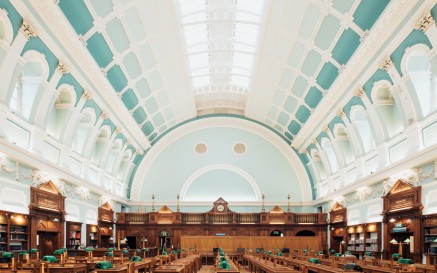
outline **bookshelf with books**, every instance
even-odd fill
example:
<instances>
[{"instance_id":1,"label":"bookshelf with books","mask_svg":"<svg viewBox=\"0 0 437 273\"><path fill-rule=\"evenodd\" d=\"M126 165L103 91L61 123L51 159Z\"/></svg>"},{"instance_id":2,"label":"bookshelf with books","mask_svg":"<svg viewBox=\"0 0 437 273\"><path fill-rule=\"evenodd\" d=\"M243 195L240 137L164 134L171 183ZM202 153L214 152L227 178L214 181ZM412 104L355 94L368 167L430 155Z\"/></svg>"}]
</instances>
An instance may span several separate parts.
<instances>
[{"instance_id":1,"label":"bookshelf with books","mask_svg":"<svg viewBox=\"0 0 437 273\"><path fill-rule=\"evenodd\" d=\"M432 214L428 215L423 215L422 218L423 235L422 238L423 252L425 256L426 264L437 265L437 214Z\"/></svg>"},{"instance_id":2,"label":"bookshelf with books","mask_svg":"<svg viewBox=\"0 0 437 273\"><path fill-rule=\"evenodd\" d=\"M67 237L68 235L66 242L68 250L69 249L77 249L81 244L81 235L82 223L78 222L73 222L69 221L71 222L66 222L66 231Z\"/></svg>"},{"instance_id":3,"label":"bookshelf with books","mask_svg":"<svg viewBox=\"0 0 437 273\"><path fill-rule=\"evenodd\" d=\"M0 251L14 251L27 250L29 242L28 241L28 219L27 215L25 215L3 211L0 211Z\"/></svg>"},{"instance_id":4,"label":"bookshelf with books","mask_svg":"<svg viewBox=\"0 0 437 273\"><path fill-rule=\"evenodd\" d=\"M347 250L351 251L354 255L364 255L365 252L372 252L374 256L378 256L380 252L380 242L381 232L380 223L367 223L347 227Z\"/></svg>"},{"instance_id":5,"label":"bookshelf with books","mask_svg":"<svg viewBox=\"0 0 437 273\"><path fill-rule=\"evenodd\" d=\"M93 225L87 224L87 247L91 247L96 248L98 245L99 229L97 225Z\"/></svg>"},{"instance_id":6,"label":"bookshelf with books","mask_svg":"<svg viewBox=\"0 0 437 273\"><path fill-rule=\"evenodd\" d=\"M8 219L7 214L0 214L0 251L7 251L8 241Z\"/></svg>"}]
</instances>

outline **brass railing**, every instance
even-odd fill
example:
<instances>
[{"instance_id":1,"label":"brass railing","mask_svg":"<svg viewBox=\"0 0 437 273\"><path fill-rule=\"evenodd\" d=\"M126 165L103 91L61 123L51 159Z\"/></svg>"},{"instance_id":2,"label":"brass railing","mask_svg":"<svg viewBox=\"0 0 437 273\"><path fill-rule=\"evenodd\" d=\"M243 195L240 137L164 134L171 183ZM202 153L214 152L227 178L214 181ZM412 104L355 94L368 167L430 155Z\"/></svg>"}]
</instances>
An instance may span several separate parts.
<instances>
[{"instance_id":1,"label":"brass railing","mask_svg":"<svg viewBox=\"0 0 437 273\"><path fill-rule=\"evenodd\" d=\"M211 223L232 223L233 221L233 215L235 215L231 213L228 213L224 214L209 214L208 217L208 221Z\"/></svg>"},{"instance_id":2,"label":"brass railing","mask_svg":"<svg viewBox=\"0 0 437 273\"><path fill-rule=\"evenodd\" d=\"M240 214L236 214L236 222L239 223L259 223L260 221L260 214L258 213L238 213Z\"/></svg>"},{"instance_id":3,"label":"brass railing","mask_svg":"<svg viewBox=\"0 0 437 273\"><path fill-rule=\"evenodd\" d=\"M294 221L296 223L318 223L318 214L310 213L306 214L295 214Z\"/></svg>"},{"instance_id":4,"label":"brass railing","mask_svg":"<svg viewBox=\"0 0 437 273\"><path fill-rule=\"evenodd\" d=\"M204 213L182 213L182 222L185 223L205 223L206 218L206 214Z\"/></svg>"},{"instance_id":5,"label":"brass railing","mask_svg":"<svg viewBox=\"0 0 437 273\"><path fill-rule=\"evenodd\" d=\"M145 213L126 213L125 216L125 221L128 222L146 223L149 222L149 214Z\"/></svg>"}]
</instances>

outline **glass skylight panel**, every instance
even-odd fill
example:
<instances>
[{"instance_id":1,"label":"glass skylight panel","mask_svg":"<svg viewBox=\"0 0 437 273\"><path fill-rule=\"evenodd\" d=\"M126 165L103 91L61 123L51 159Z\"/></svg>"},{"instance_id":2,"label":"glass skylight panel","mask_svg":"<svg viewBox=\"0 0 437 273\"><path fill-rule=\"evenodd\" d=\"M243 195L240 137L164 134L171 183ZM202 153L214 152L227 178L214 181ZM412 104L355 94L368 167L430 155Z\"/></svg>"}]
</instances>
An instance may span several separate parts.
<instances>
[{"instance_id":1,"label":"glass skylight panel","mask_svg":"<svg viewBox=\"0 0 437 273\"><path fill-rule=\"evenodd\" d=\"M264 0L179 0L182 26L184 33L192 83L194 89L206 87L229 85L238 87L247 90L250 84L262 18L264 14ZM222 17L224 10L227 14L226 19ZM208 90L223 90L220 88L212 88Z\"/></svg>"}]
</instances>

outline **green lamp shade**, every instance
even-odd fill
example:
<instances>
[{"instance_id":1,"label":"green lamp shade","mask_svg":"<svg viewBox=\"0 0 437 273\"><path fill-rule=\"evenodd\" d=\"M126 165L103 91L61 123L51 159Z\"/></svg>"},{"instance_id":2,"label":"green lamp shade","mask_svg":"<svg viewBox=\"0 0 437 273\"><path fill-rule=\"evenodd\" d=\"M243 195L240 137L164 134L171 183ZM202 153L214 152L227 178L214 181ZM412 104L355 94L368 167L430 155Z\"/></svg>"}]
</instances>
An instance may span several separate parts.
<instances>
[{"instance_id":1,"label":"green lamp shade","mask_svg":"<svg viewBox=\"0 0 437 273\"><path fill-rule=\"evenodd\" d=\"M42 260L49 263L55 263L57 262L57 258L55 256L47 255L43 257Z\"/></svg>"},{"instance_id":2,"label":"green lamp shade","mask_svg":"<svg viewBox=\"0 0 437 273\"><path fill-rule=\"evenodd\" d=\"M67 252L67 248L63 247L65 248L59 248L65 252Z\"/></svg>"},{"instance_id":3,"label":"green lamp shade","mask_svg":"<svg viewBox=\"0 0 437 273\"><path fill-rule=\"evenodd\" d=\"M303 252L306 253L309 251L306 249L302 249Z\"/></svg>"},{"instance_id":4,"label":"green lamp shade","mask_svg":"<svg viewBox=\"0 0 437 273\"><path fill-rule=\"evenodd\" d=\"M401 258L402 256L398 253L393 253L392 256L392 258Z\"/></svg>"},{"instance_id":5,"label":"green lamp shade","mask_svg":"<svg viewBox=\"0 0 437 273\"><path fill-rule=\"evenodd\" d=\"M112 257L113 256L113 252L108 251L108 252L105 253L105 256L108 257Z\"/></svg>"},{"instance_id":6,"label":"green lamp shade","mask_svg":"<svg viewBox=\"0 0 437 273\"><path fill-rule=\"evenodd\" d=\"M87 252L92 252L94 249L91 247L86 247L85 250Z\"/></svg>"},{"instance_id":7,"label":"green lamp shade","mask_svg":"<svg viewBox=\"0 0 437 273\"><path fill-rule=\"evenodd\" d=\"M30 253L36 253L39 251L35 248L32 248L30 251Z\"/></svg>"},{"instance_id":8,"label":"green lamp shade","mask_svg":"<svg viewBox=\"0 0 437 273\"><path fill-rule=\"evenodd\" d=\"M319 259L315 258L311 258L307 260L309 261L308 262L316 264L321 264Z\"/></svg>"},{"instance_id":9,"label":"green lamp shade","mask_svg":"<svg viewBox=\"0 0 437 273\"><path fill-rule=\"evenodd\" d=\"M138 262L142 261L142 258L139 256L132 256L130 259L131 262Z\"/></svg>"},{"instance_id":10,"label":"green lamp shade","mask_svg":"<svg viewBox=\"0 0 437 273\"><path fill-rule=\"evenodd\" d=\"M108 248L108 251L113 251L115 249L113 248Z\"/></svg>"},{"instance_id":11,"label":"green lamp shade","mask_svg":"<svg viewBox=\"0 0 437 273\"><path fill-rule=\"evenodd\" d=\"M128 254L129 252L129 251L125 249L123 250L122 251L123 254Z\"/></svg>"},{"instance_id":12,"label":"green lamp shade","mask_svg":"<svg viewBox=\"0 0 437 273\"><path fill-rule=\"evenodd\" d=\"M138 253L141 253L141 249L136 249L137 254Z\"/></svg>"},{"instance_id":13,"label":"green lamp shade","mask_svg":"<svg viewBox=\"0 0 437 273\"><path fill-rule=\"evenodd\" d=\"M363 269L358 265L354 263L350 263L343 265L343 270L346 271L363 272Z\"/></svg>"},{"instance_id":14,"label":"green lamp shade","mask_svg":"<svg viewBox=\"0 0 437 273\"><path fill-rule=\"evenodd\" d=\"M278 256L283 256L282 252L278 252L277 255Z\"/></svg>"},{"instance_id":15,"label":"green lamp shade","mask_svg":"<svg viewBox=\"0 0 437 273\"><path fill-rule=\"evenodd\" d=\"M219 268L222 269L230 269L230 267L228 263L226 262L228 261L222 261L221 263L220 261Z\"/></svg>"},{"instance_id":16,"label":"green lamp shade","mask_svg":"<svg viewBox=\"0 0 437 273\"><path fill-rule=\"evenodd\" d=\"M319 254L323 254L323 251L317 251L316 254L321 255Z\"/></svg>"},{"instance_id":17,"label":"green lamp shade","mask_svg":"<svg viewBox=\"0 0 437 273\"><path fill-rule=\"evenodd\" d=\"M398 264L414 264L414 261L412 259L402 258L398 260Z\"/></svg>"},{"instance_id":18,"label":"green lamp shade","mask_svg":"<svg viewBox=\"0 0 437 273\"><path fill-rule=\"evenodd\" d=\"M96 269L106 269L113 268L113 266L111 262L107 261L100 261L96 263L95 268Z\"/></svg>"},{"instance_id":19,"label":"green lamp shade","mask_svg":"<svg viewBox=\"0 0 437 273\"><path fill-rule=\"evenodd\" d=\"M21 255L25 255L29 253L26 251L20 251L19 254Z\"/></svg>"},{"instance_id":20,"label":"green lamp shade","mask_svg":"<svg viewBox=\"0 0 437 273\"><path fill-rule=\"evenodd\" d=\"M255 252L258 253L262 252L261 251L258 247Z\"/></svg>"},{"instance_id":21,"label":"green lamp shade","mask_svg":"<svg viewBox=\"0 0 437 273\"><path fill-rule=\"evenodd\" d=\"M162 254L163 255L168 255L168 252L167 251L163 251Z\"/></svg>"},{"instance_id":22,"label":"green lamp shade","mask_svg":"<svg viewBox=\"0 0 437 273\"><path fill-rule=\"evenodd\" d=\"M268 254L272 254L272 251L270 250L266 253Z\"/></svg>"},{"instance_id":23,"label":"green lamp shade","mask_svg":"<svg viewBox=\"0 0 437 273\"><path fill-rule=\"evenodd\" d=\"M342 257L342 254L340 253L335 253L334 256L337 257Z\"/></svg>"},{"instance_id":24,"label":"green lamp shade","mask_svg":"<svg viewBox=\"0 0 437 273\"><path fill-rule=\"evenodd\" d=\"M226 261L226 258L224 257L220 257L219 260L220 262L225 261Z\"/></svg>"},{"instance_id":25,"label":"green lamp shade","mask_svg":"<svg viewBox=\"0 0 437 273\"><path fill-rule=\"evenodd\" d=\"M348 250L344 252L345 254L350 255L352 254L350 250L349 252Z\"/></svg>"},{"instance_id":26,"label":"green lamp shade","mask_svg":"<svg viewBox=\"0 0 437 273\"><path fill-rule=\"evenodd\" d=\"M9 252L3 252L2 257L7 258L12 258L13 257L13 253Z\"/></svg>"},{"instance_id":27,"label":"green lamp shade","mask_svg":"<svg viewBox=\"0 0 437 273\"><path fill-rule=\"evenodd\" d=\"M332 254L336 253L336 250L334 249L330 249L330 253Z\"/></svg>"},{"instance_id":28,"label":"green lamp shade","mask_svg":"<svg viewBox=\"0 0 437 273\"><path fill-rule=\"evenodd\" d=\"M54 251L54 255L60 255L64 253L65 252L61 249L56 250Z\"/></svg>"},{"instance_id":29,"label":"green lamp shade","mask_svg":"<svg viewBox=\"0 0 437 273\"><path fill-rule=\"evenodd\" d=\"M147 252L151 251L148 249L150 248L148 248L143 249ZM181 250L184 251L185 251L185 249Z\"/></svg>"},{"instance_id":30,"label":"green lamp shade","mask_svg":"<svg viewBox=\"0 0 437 273\"><path fill-rule=\"evenodd\" d=\"M176 252L177 251L173 250L172 249L171 254L176 254Z\"/></svg>"},{"instance_id":31,"label":"green lamp shade","mask_svg":"<svg viewBox=\"0 0 437 273\"><path fill-rule=\"evenodd\" d=\"M365 256L372 256L372 253L370 252L365 252Z\"/></svg>"}]
</instances>

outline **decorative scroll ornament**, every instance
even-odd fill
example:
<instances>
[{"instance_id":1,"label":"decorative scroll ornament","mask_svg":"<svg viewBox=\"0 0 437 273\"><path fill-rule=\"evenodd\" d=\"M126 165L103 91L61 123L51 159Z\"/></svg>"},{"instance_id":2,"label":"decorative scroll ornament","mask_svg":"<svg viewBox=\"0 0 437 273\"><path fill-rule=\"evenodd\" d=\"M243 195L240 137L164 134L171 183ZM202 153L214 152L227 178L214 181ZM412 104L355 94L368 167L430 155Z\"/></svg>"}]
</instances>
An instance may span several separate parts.
<instances>
[{"instance_id":1,"label":"decorative scroll ornament","mask_svg":"<svg viewBox=\"0 0 437 273\"><path fill-rule=\"evenodd\" d=\"M357 189L356 193L359 200L362 201L366 200L371 194L370 188L366 187L362 187L362 188Z\"/></svg>"},{"instance_id":2,"label":"decorative scroll ornament","mask_svg":"<svg viewBox=\"0 0 437 273\"><path fill-rule=\"evenodd\" d=\"M336 114L338 117L343 118L345 115L345 113L343 109L339 109Z\"/></svg>"},{"instance_id":3,"label":"decorative scroll ornament","mask_svg":"<svg viewBox=\"0 0 437 273\"><path fill-rule=\"evenodd\" d=\"M362 98L364 96L365 92L362 86L360 87L356 90L354 95L360 98Z\"/></svg>"},{"instance_id":4,"label":"decorative scroll ornament","mask_svg":"<svg viewBox=\"0 0 437 273\"><path fill-rule=\"evenodd\" d=\"M417 23L416 23L414 28L417 30L422 30L420 31L426 32L431 26L435 24L435 21L431 14L430 10L428 10L424 12L424 13Z\"/></svg>"},{"instance_id":5,"label":"decorative scroll ornament","mask_svg":"<svg viewBox=\"0 0 437 273\"><path fill-rule=\"evenodd\" d=\"M68 74L69 72L69 71L66 65L63 61L59 61L58 66L57 64L56 72L57 70L60 74L64 75L62 74Z\"/></svg>"},{"instance_id":6,"label":"decorative scroll ornament","mask_svg":"<svg viewBox=\"0 0 437 273\"><path fill-rule=\"evenodd\" d=\"M388 72L393 66L394 65L392 60L391 59L389 55L388 54L380 64L379 68Z\"/></svg>"},{"instance_id":7,"label":"decorative scroll ornament","mask_svg":"<svg viewBox=\"0 0 437 273\"><path fill-rule=\"evenodd\" d=\"M75 194L83 200L88 200L89 198L89 190L87 188L81 187L75 187Z\"/></svg>"},{"instance_id":8,"label":"decorative scroll ornament","mask_svg":"<svg viewBox=\"0 0 437 273\"><path fill-rule=\"evenodd\" d=\"M48 173L42 171L36 170L32 178L31 186L36 187L40 186L42 184L52 181L53 183L56 187L59 192L63 195L65 195L65 191L66 187L65 182L54 176Z\"/></svg>"},{"instance_id":9,"label":"decorative scroll ornament","mask_svg":"<svg viewBox=\"0 0 437 273\"><path fill-rule=\"evenodd\" d=\"M383 195L385 195L390 192L394 185L398 180L401 180L415 187L420 185L419 174L419 173L418 169L409 169L392 176L387 180L383 181Z\"/></svg>"},{"instance_id":10,"label":"decorative scroll ornament","mask_svg":"<svg viewBox=\"0 0 437 273\"><path fill-rule=\"evenodd\" d=\"M27 40L28 40L32 37L36 37L37 35L36 29L25 19L24 19L22 24L20 28L20 32L24 35Z\"/></svg>"},{"instance_id":11,"label":"decorative scroll ornament","mask_svg":"<svg viewBox=\"0 0 437 273\"><path fill-rule=\"evenodd\" d=\"M87 101L88 100L92 99L91 98L91 94L86 90L85 89L82 95L82 99Z\"/></svg>"}]
</instances>

